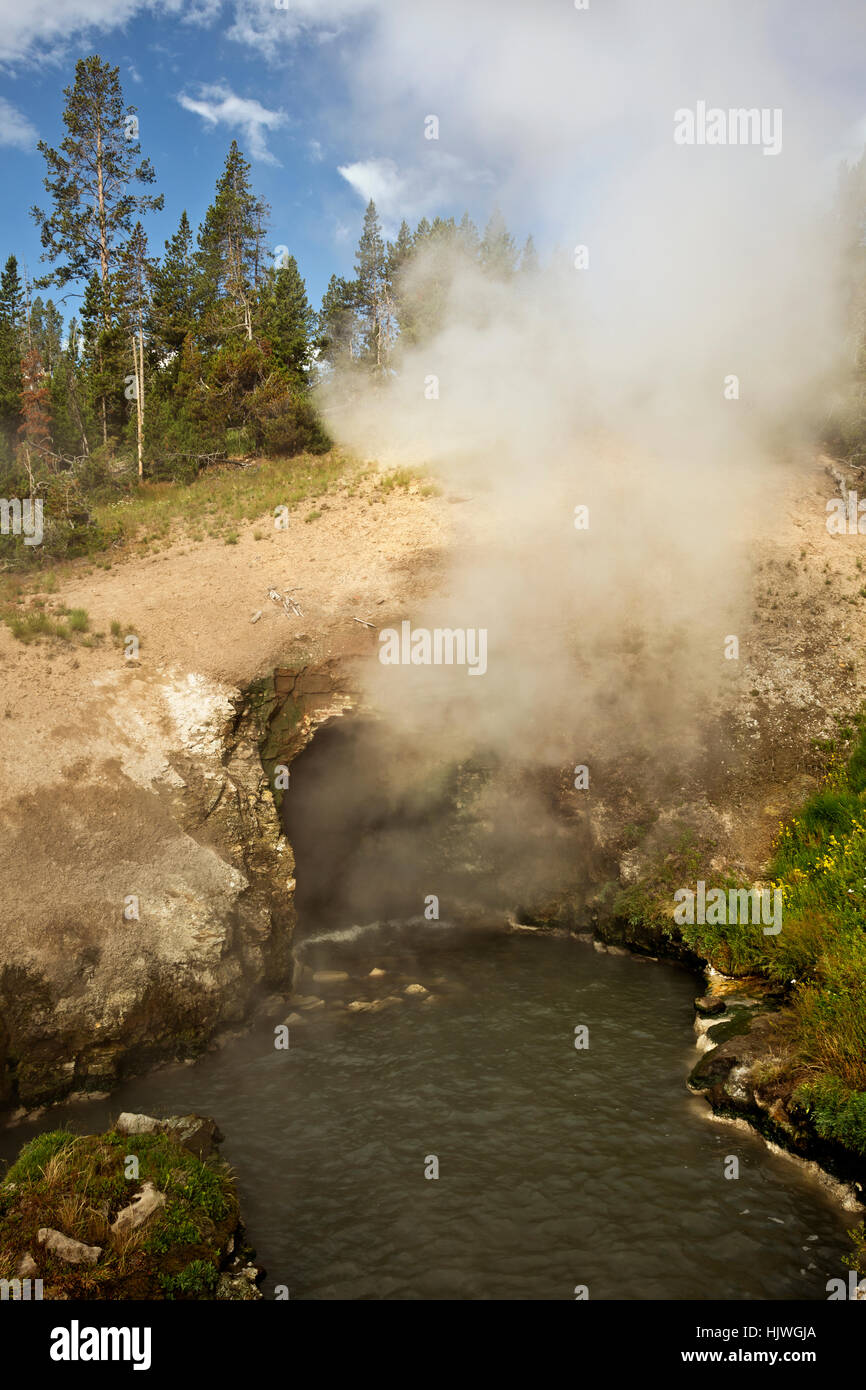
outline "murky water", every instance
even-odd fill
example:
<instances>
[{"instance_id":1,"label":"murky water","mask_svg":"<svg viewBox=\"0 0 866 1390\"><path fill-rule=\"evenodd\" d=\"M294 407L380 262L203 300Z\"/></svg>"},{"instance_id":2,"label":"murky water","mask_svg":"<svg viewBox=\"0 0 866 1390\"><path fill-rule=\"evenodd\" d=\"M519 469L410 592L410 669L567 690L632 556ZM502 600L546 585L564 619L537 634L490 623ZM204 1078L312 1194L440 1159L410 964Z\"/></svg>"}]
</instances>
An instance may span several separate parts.
<instances>
[{"instance_id":1,"label":"murky water","mask_svg":"<svg viewBox=\"0 0 866 1390\"><path fill-rule=\"evenodd\" d=\"M334 988L344 1001L363 996L374 964L388 970L373 992L401 994L406 983L419 981L438 996L433 1004L408 998L383 1012L348 1015L335 1006L292 1032L289 1051L276 1051L270 1023L192 1066L169 1068L121 1088L109 1101L52 1112L50 1127L67 1118L82 1131L101 1127L123 1108L158 1114L197 1110L214 1115L227 1136L222 1152L236 1167L249 1234L269 1272L265 1293L284 1283L293 1299L572 1299L576 1285L587 1285L592 1299L824 1299L827 1278L839 1275L851 1217L842 1212L788 1160L771 1156L757 1138L706 1120L706 1103L687 1094L683 1080L695 1056L691 1006L696 981L674 966L600 955L578 942L512 936L460 942L431 927L412 957L372 935L328 952L330 963L359 976ZM35 1127L0 1132L0 1156L9 1157ZM575 1025L589 1028L589 1049L574 1049ZM724 1179L726 1155L739 1157L740 1178ZM424 1176L436 1156L439 1178Z\"/></svg>"}]
</instances>

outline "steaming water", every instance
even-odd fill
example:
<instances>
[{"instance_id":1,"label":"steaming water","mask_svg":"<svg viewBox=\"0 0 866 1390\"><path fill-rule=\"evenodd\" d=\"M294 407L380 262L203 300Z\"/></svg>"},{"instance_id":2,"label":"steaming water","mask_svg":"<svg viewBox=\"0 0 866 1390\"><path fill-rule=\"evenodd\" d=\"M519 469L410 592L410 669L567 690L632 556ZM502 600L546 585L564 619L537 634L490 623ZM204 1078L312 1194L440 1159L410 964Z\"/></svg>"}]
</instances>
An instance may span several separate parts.
<instances>
[{"instance_id":1,"label":"steaming water","mask_svg":"<svg viewBox=\"0 0 866 1390\"><path fill-rule=\"evenodd\" d=\"M289 1008L192 1066L174 1066L122 1087L109 1101L55 1110L39 1125L0 1132L0 1157L11 1157L34 1130L68 1121L83 1133L103 1128L121 1111L213 1114L226 1136L222 1151L236 1169L248 1234L268 1272L265 1294L284 1284L293 1299L570 1299L582 1284L594 1299L823 1299L828 1278L844 1275L845 1229L856 1224L789 1160L770 1155L756 1136L710 1122L705 1101L689 1096L684 1081L696 1058L692 1003L699 982L674 965L599 954L576 940L471 932L413 915L431 885L454 883L440 854L461 846L461 834L450 835L447 798L437 807L433 836L426 792L396 795L387 777L383 727L360 721L325 731L294 764L284 819L298 859L299 958L311 971L344 970L350 978L328 985L305 974L301 989L326 1001L291 1029L289 1051L274 1049L274 1028ZM400 998L383 1011L349 1013L347 1002ZM359 904L381 918L399 906L405 915L382 923L351 915ZM427 1003L403 992L409 983L422 983L435 998ZM589 1049L574 1049L575 1026L589 1028ZM723 1177L728 1154L739 1158L739 1179ZM431 1155L438 1159L439 1177L425 1178Z\"/></svg>"},{"instance_id":2,"label":"steaming water","mask_svg":"<svg viewBox=\"0 0 866 1390\"><path fill-rule=\"evenodd\" d=\"M841 1274L846 1226L855 1224L788 1160L770 1155L758 1139L706 1119L706 1104L685 1092L684 1077L695 1056L690 1012L696 982L674 966L599 955L577 942L509 936L459 943L442 930L412 957L374 933L328 946L331 964L360 973L337 989L345 1001L364 994L364 977L374 963L389 969L378 994L417 979L441 997L435 1004L407 1002L377 1014L322 1010L318 1022L292 1030L289 1052L276 1052L269 1024L192 1066L174 1067L122 1087L111 1099L52 1113L50 1126L68 1117L81 1131L100 1127L123 1108L164 1114L196 1110L214 1115L227 1136L222 1151L237 1170L245 1219L260 1260L268 1269L265 1294L285 1283L292 1299L572 1298L575 1284L588 1284L592 1299L823 1299L827 1278ZM9 1157L34 1129L3 1131L0 1152ZM579 1022L589 1026L590 1049L575 1051L572 1032ZM724 1180L724 1159L739 1156L740 1179ZM428 1154L439 1157L439 1180L423 1177Z\"/></svg>"}]
</instances>

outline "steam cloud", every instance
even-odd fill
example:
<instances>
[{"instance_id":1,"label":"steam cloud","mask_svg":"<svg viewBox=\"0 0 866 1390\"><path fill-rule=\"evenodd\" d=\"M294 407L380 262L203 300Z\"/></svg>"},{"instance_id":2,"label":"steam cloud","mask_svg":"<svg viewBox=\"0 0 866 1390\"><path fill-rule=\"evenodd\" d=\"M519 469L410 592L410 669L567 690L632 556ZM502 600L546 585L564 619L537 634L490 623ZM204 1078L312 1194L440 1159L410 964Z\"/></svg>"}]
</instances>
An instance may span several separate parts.
<instances>
[{"instance_id":1,"label":"steam cloud","mask_svg":"<svg viewBox=\"0 0 866 1390\"><path fill-rule=\"evenodd\" d=\"M863 32L855 6L837 5L831 17L775 5L595 4L583 12L555 2L531 6L481 3L375 7L375 23L356 60L354 89L359 123L398 161L424 160L423 121L430 111L440 116L440 147L472 167L493 170L506 220L532 231L542 253L542 270L501 285L435 250L413 267L419 295L433 282L446 287L443 326L431 343L395 352L393 378L346 403L346 383L332 382L330 428L341 441L382 464L425 465L468 502L453 508L459 537L446 594L406 616L416 625L488 629L488 671L481 681L446 667L370 667L369 700L416 744L458 757L482 746L511 761L552 766L643 753L684 767L697 750L713 703L731 676L724 639L743 630L749 556L771 530L781 502L781 474L839 370L844 335L831 207L834 163L848 117L831 89L833 60ZM674 142L674 113L700 101L722 108L781 110L783 148L769 159L759 145L685 146ZM395 148L394 131L419 133L414 147ZM574 529L574 508L589 507L589 529ZM589 267L574 267L576 245L588 247ZM729 376L739 379L739 399L724 398ZM438 377L438 400L424 397L430 375Z\"/></svg>"}]
</instances>

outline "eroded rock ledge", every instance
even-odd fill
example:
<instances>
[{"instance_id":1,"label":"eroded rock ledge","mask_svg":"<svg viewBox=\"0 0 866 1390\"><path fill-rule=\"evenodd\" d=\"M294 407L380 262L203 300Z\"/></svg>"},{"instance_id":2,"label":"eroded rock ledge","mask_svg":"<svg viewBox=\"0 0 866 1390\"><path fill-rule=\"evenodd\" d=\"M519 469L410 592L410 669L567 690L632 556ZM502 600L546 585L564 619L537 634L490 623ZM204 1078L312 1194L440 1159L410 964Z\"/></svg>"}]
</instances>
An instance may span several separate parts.
<instances>
[{"instance_id":1,"label":"eroded rock ledge","mask_svg":"<svg viewBox=\"0 0 866 1390\"><path fill-rule=\"evenodd\" d=\"M792 1015L761 979L734 982L712 973L709 992L696 1000L695 1028L700 1056L688 1079L689 1090L706 1098L716 1116L744 1122L759 1132L772 1148L788 1152L808 1164L821 1183L829 1187L848 1211L863 1211L866 1194L866 1159L842 1145L822 1139L816 1133L806 1110L795 1097L800 1076L792 1064Z\"/></svg>"},{"instance_id":2,"label":"eroded rock ledge","mask_svg":"<svg viewBox=\"0 0 866 1390\"><path fill-rule=\"evenodd\" d=\"M291 990L294 869L293 853L282 832L270 781L274 760L291 761L322 723L348 706L336 669L328 666L265 678L240 692L194 676L124 672L99 692L99 719L108 724L117 756L70 767L52 795L22 796L3 811L19 842L12 850L13 871L23 882L6 897L0 957L0 1112L13 1119L65 1098L102 1093L166 1060L191 1058L248 1022L261 996Z\"/></svg>"}]
</instances>

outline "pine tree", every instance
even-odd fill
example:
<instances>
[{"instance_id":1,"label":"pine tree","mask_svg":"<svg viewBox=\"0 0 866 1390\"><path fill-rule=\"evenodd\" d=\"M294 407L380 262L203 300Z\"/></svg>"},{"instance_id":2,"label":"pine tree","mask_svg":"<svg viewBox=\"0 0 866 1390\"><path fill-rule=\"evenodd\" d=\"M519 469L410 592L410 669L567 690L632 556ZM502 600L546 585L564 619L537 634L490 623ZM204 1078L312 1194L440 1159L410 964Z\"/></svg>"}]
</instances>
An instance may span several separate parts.
<instances>
[{"instance_id":1,"label":"pine tree","mask_svg":"<svg viewBox=\"0 0 866 1390\"><path fill-rule=\"evenodd\" d=\"M266 341L270 343L274 360L287 370L296 385L304 388L308 383L313 350L313 333L316 316L308 302L305 284L294 257L288 255L278 269L270 272L265 288L261 332Z\"/></svg>"},{"instance_id":2,"label":"pine tree","mask_svg":"<svg viewBox=\"0 0 866 1390\"><path fill-rule=\"evenodd\" d=\"M357 304L360 315L361 358L381 371L387 363L394 334L394 319L388 274L388 258L375 204L372 198L366 208L361 236L355 253L356 267Z\"/></svg>"},{"instance_id":3,"label":"pine tree","mask_svg":"<svg viewBox=\"0 0 866 1390\"><path fill-rule=\"evenodd\" d=\"M233 140L227 157L224 170L217 184L214 201L208 209L198 237L197 265L202 277L203 308L209 330L218 339L239 332L252 342L255 300L265 272L264 259L265 221L269 210L266 204L253 193L250 181L250 166Z\"/></svg>"},{"instance_id":4,"label":"pine tree","mask_svg":"<svg viewBox=\"0 0 866 1390\"><path fill-rule=\"evenodd\" d=\"M116 277L115 293L118 319L126 342L130 344L133 369L132 398L135 404L138 474L143 477L145 391L145 345L144 326L148 311L150 281L154 267L147 255L147 239L141 223L137 222L132 232Z\"/></svg>"},{"instance_id":5,"label":"pine tree","mask_svg":"<svg viewBox=\"0 0 866 1390\"><path fill-rule=\"evenodd\" d=\"M197 265L192 232L186 211L183 211L176 234L165 244L165 253L161 262L153 267L151 274L151 295L150 330L160 352L160 358L173 353L177 365L180 350L187 335L195 330L200 308L200 277Z\"/></svg>"},{"instance_id":6,"label":"pine tree","mask_svg":"<svg viewBox=\"0 0 866 1390\"><path fill-rule=\"evenodd\" d=\"M51 397L52 436L55 452L63 458L81 454L87 458L90 451L80 381L79 344L80 335L77 320L72 318L66 344L62 349L51 375L50 391Z\"/></svg>"},{"instance_id":7,"label":"pine tree","mask_svg":"<svg viewBox=\"0 0 866 1390\"><path fill-rule=\"evenodd\" d=\"M480 239L477 229L469 216L468 212L464 212L457 229L458 241L465 255L472 260L477 260L480 252Z\"/></svg>"},{"instance_id":8,"label":"pine tree","mask_svg":"<svg viewBox=\"0 0 866 1390\"><path fill-rule=\"evenodd\" d=\"M27 474L31 495L34 490L33 466L44 465L51 446L50 392L45 370L38 351L35 347L29 347L21 362L22 388L20 399L21 409L21 422L18 429L20 461Z\"/></svg>"},{"instance_id":9,"label":"pine tree","mask_svg":"<svg viewBox=\"0 0 866 1390\"><path fill-rule=\"evenodd\" d=\"M521 274L535 274L539 268L539 260L532 236L528 235L520 256L519 270Z\"/></svg>"},{"instance_id":10,"label":"pine tree","mask_svg":"<svg viewBox=\"0 0 866 1390\"><path fill-rule=\"evenodd\" d=\"M88 280L97 273L101 287L100 308L102 332L111 329L111 276L132 229L133 218L163 205L163 197L132 193L131 184L151 185L156 177L149 160L140 160L136 108L124 105L118 70L96 55L77 61L74 85L65 89L66 105L62 118L68 132L57 150L41 140L38 147L49 169L43 183L54 204L50 213L35 207L30 211L40 229L44 260L55 262L55 269L38 283L64 286L72 280ZM107 442L107 399L101 398L103 441Z\"/></svg>"},{"instance_id":11,"label":"pine tree","mask_svg":"<svg viewBox=\"0 0 866 1390\"><path fill-rule=\"evenodd\" d=\"M50 376L53 372L61 355L62 343L63 318L61 312L51 299L44 301L38 296L33 299L30 314L30 330L31 338L40 355L44 368Z\"/></svg>"},{"instance_id":12,"label":"pine tree","mask_svg":"<svg viewBox=\"0 0 866 1390\"><path fill-rule=\"evenodd\" d=\"M409 286L409 275L414 255L414 243L411 230L404 218L399 228L397 237L393 243L389 243L387 249L387 280L394 313L395 325L401 339L405 336L407 342L412 339L413 307L413 295Z\"/></svg>"},{"instance_id":13,"label":"pine tree","mask_svg":"<svg viewBox=\"0 0 866 1390\"><path fill-rule=\"evenodd\" d=\"M388 244L387 268L389 281L394 284L401 271L411 258L413 250L413 237L408 224L404 219L401 223L397 237L394 242Z\"/></svg>"},{"instance_id":14,"label":"pine tree","mask_svg":"<svg viewBox=\"0 0 866 1390\"><path fill-rule=\"evenodd\" d=\"M118 354L119 335L116 330L104 327L107 316L103 303L105 297L98 270L94 270L85 287L81 311L82 345L81 365L87 405L98 413L104 440L107 436L108 410L109 403L116 398L118 385L123 379L121 355Z\"/></svg>"},{"instance_id":15,"label":"pine tree","mask_svg":"<svg viewBox=\"0 0 866 1390\"><path fill-rule=\"evenodd\" d=\"M357 300L357 286L353 283L332 273L318 316L318 345L321 358L333 367L345 367L353 360L355 351L355 315Z\"/></svg>"},{"instance_id":16,"label":"pine tree","mask_svg":"<svg viewBox=\"0 0 866 1390\"><path fill-rule=\"evenodd\" d=\"M517 267L517 250L513 239L509 234L501 211L497 208L493 213L486 227L480 248L481 263L485 271L496 279L507 280L512 279Z\"/></svg>"},{"instance_id":17,"label":"pine tree","mask_svg":"<svg viewBox=\"0 0 866 1390\"><path fill-rule=\"evenodd\" d=\"M15 256L9 255L0 280L0 432L9 452L13 447L20 419L20 399L22 388L21 361L22 288Z\"/></svg>"}]
</instances>

